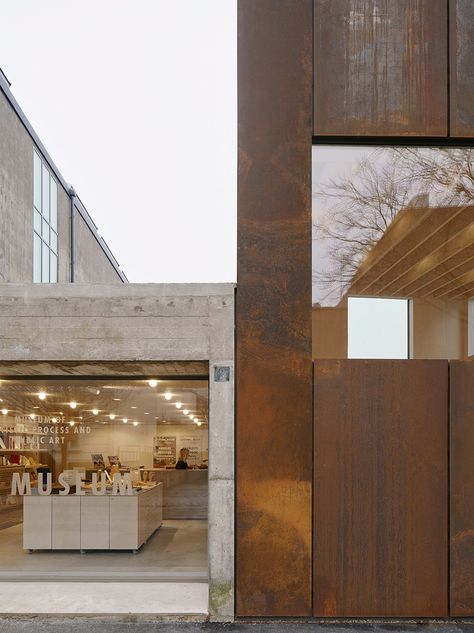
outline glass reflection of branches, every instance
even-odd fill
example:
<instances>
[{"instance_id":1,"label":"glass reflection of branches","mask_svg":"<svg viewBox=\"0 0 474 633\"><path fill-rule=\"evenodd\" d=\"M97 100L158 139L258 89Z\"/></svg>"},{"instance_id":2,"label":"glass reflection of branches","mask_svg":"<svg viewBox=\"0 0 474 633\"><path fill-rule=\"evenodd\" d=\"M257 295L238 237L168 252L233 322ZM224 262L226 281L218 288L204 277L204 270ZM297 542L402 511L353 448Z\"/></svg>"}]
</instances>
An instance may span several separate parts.
<instances>
[{"instance_id":1,"label":"glass reflection of branches","mask_svg":"<svg viewBox=\"0 0 474 633\"><path fill-rule=\"evenodd\" d=\"M320 146L314 149L316 163L314 179L315 187L313 199L313 302L322 305L337 305L347 290L364 260L377 244L402 209L420 209L474 204L474 150L470 148L419 148L411 147L389 148L328 148ZM332 151L332 161L325 165L325 152Z\"/></svg>"}]
</instances>

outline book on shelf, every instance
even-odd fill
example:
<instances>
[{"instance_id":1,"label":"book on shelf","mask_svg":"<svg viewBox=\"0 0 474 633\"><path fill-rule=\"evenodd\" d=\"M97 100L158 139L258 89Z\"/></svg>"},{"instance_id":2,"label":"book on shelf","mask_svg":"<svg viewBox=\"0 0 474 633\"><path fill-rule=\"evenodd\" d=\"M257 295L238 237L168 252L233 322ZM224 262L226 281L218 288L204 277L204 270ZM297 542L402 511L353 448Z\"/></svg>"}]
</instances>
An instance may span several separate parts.
<instances>
[{"instance_id":1,"label":"book on shelf","mask_svg":"<svg viewBox=\"0 0 474 633\"><path fill-rule=\"evenodd\" d=\"M38 437L27 435L19 435L13 431L11 432L5 432L0 434L0 449L11 450L39 450L40 446Z\"/></svg>"}]
</instances>

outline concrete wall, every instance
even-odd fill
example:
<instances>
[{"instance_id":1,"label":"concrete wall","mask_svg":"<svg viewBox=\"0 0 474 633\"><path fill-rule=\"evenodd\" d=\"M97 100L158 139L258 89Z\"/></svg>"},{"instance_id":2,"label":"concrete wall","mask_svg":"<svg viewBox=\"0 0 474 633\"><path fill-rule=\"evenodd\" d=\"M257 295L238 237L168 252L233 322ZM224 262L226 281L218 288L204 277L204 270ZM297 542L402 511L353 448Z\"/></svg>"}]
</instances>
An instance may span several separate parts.
<instances>
[{"instance_id":1,"label":"concrete wall","mask_svg":"<svg viewBox=\"0 0 474 633\"><path fill-rule=\"evenodd\" d=\"M126 364L128 373L135 363L143 368L143 362L174 361L208 361L209 376L209 610L211 618L218 620L232 620L234 615L234 286L230 284L96 284L0 284L0 364L2 376L39 374L41 368L47 368L47 374L75 374L74 366L80 366L87 375L113 374L107 363Z\"/></svg>"},{"instance_id":2,"label":"concrete wall","mask_svg":"<svg viewBox=\"0 0 474 633\"><path fill-rule=\"evenodd\" d=\"M75 241L76 245L75 260L75 281L79 283L112 283L120 281L115 270L111 265L104 251L99 247L96 239L81 215L76 208L75 215Z\"/></svg>"},{"instance_id":3,"label":"concrete wall","mask_svg":"<svg viewBox=\"0 0 474 633\"><path fill-rule=\"evenodd\" d=\"M33 255L33 165L32 142L19 119L0 91L0 281L32 281L33 269L32 259Z\"/></svg>"},{"instance_id":4,"label":"concrete wall","mask_svg":"<svg viewBox=\"0 0 474 633\"><path fill-rule=\"evenodd\" d=\"M31 136L0 89L0 282L27 283L33 281L33 149L35 145ZM122 281L90 229L77 211L76 218L77 281L94 283ZM59 282L68 282L70 277L70 205L68 193L56 177L58 188L58 223L59 265L58 278Z\"/></svg>"}]
</instances>

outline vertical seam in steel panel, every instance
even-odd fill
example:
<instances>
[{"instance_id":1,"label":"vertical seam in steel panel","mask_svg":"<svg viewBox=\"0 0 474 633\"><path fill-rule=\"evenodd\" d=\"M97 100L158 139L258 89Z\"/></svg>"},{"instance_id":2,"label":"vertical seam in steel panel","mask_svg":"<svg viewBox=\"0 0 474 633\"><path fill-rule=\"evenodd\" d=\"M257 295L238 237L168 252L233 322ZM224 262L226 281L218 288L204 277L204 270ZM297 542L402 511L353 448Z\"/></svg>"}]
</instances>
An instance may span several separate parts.
<instances>
[{"instance_id":1,"label":"vertical seam in steel panel","mask_svg":"<svg viewBox=\"0 0 474 633\"><path fill-rule=\"evenodd\" d=\"M451 137L451 82L450 80L451 66L450 62L451 58L450 51L451 53L450 20L450 0L446 0L447 10L447 74L446 72L447 78L447 137Z\"/></svg>"},{"instance_id":2,"label":"vertical seam in steel panel","mask_svg":"<svg viewBox=\"0 0 474 633\"><path fill-rule=\"evenodd\" d=\"M316 0L312 0L312 22L311 29L312 35L311 48L312 56L311 54L312 62L312 74L311 97L311 133L314 134L315 126L315 66L315 31L314 26L315 22L314 9Z\"/></svg>"},{"instance_id":3,"label":"vertical seam in steel panel","mask_svg":"<svg viewBox=\"0 0 474 633\"><path fill-rule=\"evenodd\" d=\"M315 607L314 595L315 583L314 585L315 549L315 489L316 491L315 482L315 401L315 364L312 358L312 413L311 417L312 433L311 451L312 453L312 470L311 487L312 491L311 500L312 507L311 540L312 555L311 566L311 613L314 618L314 605Z\"/></svg>"},{"instance_id":4,"label":"vertical seam in steel panel","mask_svg":"<svg viewBox=\"0 0 474 633\"><path fill-rule=\"evenodd\" d=\"M447 566L447 614L449 618L451 615L451 539L451 474L450 470L451 462L451 364L448 360L447 407Z\"/></svg>"}]
</instances>

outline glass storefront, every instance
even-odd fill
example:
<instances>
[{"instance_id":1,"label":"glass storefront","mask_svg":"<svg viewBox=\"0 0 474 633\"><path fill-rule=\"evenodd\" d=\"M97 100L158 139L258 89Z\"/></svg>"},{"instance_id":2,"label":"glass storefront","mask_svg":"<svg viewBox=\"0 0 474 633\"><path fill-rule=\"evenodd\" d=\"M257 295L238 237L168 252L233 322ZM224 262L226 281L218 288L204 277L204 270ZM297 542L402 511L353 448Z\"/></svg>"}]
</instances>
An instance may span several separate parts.
<instances>
[{"instance_id":1,"label":"glass storefront","mask_svg":"<svg viewBox=\"0 0 474 633\"><path fill-rule=\"evenodd\" d=\"M61 379L27 379L1 380L0 390L0 579L77 579L150 580L173 576L207 579L207 552L208 380L104 379Z\"/></svg>"},{"instance_id":2,"label":"glass storefront","mask_svg":"<svg viewBox=\"0 0 474 633\"><path fill-rule=\"evenodd\" d=\"M466 359L472 356L474 324L470 307L474 294L474 150L470 148L436 147L398 147L313 146L313 358L377 358Z\"/></svg>"}]
</instances>

